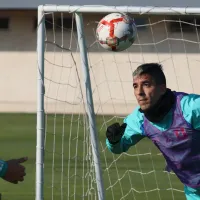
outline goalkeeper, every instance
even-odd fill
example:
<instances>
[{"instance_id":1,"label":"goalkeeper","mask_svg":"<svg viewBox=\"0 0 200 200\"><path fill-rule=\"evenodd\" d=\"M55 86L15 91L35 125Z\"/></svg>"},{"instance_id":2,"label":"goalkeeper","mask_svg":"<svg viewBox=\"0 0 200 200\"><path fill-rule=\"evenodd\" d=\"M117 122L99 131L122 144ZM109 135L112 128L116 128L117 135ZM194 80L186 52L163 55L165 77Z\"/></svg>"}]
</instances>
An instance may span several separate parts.
<instances>
[{"instance_id":1,"label":"goalkeeper","mask_svg":"<svg viewBox=\"0 0 200 200\"><path fill-rule=\"evenodd\" d=\"M139 66L133 73L133 83L134 93L139 105L132 113L125 118L123 124L115 123L107 128L106 136L107 138L106 143L109 150L115 154L119 154L126 151L146 136L152 141L162 153L167 163L167 167L173 171L184 185L184 189L187 200L200 200L200 150L199 146L200 142L200 95L194 94L188 94L181 92L172 91L166 87L166 79L162 70L162 66L156 63L148 63Z\"/></svg>"}]
</instances>

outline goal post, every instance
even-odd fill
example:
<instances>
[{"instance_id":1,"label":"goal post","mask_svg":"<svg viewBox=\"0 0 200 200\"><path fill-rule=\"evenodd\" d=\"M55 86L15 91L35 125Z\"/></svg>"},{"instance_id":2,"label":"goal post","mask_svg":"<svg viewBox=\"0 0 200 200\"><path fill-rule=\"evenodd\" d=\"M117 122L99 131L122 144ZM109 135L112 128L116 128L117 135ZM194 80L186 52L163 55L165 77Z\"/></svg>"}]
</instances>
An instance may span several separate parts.
<instances>
[{"instance_id":1,"label":"goal post","mask_svg":"<svg viewBox=\"0 0 200 200\"><path fill-rule=\"evenodd\" d=\"M42 200L43 198L43 189L44 179L43 180L44 172L43 174L44 167L43 169L44 163L44 142L45 124L44 117L45 119L44 106L44 94L45 90L44 85L44 37L45 39L44 32L44 28L45 30L44 23L44 13L41 6L38 9L38 19L37 40L37 90L37 126L36 147L36 192L35 199L38 200Z\"/></svg>"},{"instance_id":2,"label":"goal post","mask_svg":"<svg viewBox=\"0 0 200 200\"><path fill-rule=\"evenodd\" d=\"M138 65L147 62L158 62L162 64L167 78L169 87L173 89L188 92L200 92L198 85L199 79L198 74L200 70L199 66L200 42L199 36L200 24L200 8L160 7L102 6L89 5L81 6L59 5L40 5L38 9L37 49L37 126L36 163L36 200L55 199L68 200L74 199L103 200L108 199L117 200L121 199L126 200L132 199L137 200L162 200L169 199L178 200L183 198L183 187L174 174L165 172L165 162L160 153L149 141L145 139L125 153L116 156L107 150L105 143L105 132L108 125L117 121L121 123L124 117L130 113L138 105L132 93L132 73ZM95 32L97 23L104 15L116 12L131 14L135 20L137 29L137 35L135 43L128 49L118 53L105 51L97 44Z\"/></svg>"},{"instance_id":3,"label":"goal post","mask_svg":"<svg viewBox=\"0 0 200 200\"><path fill-rule=\"evenodd\" d=\"M82 17L81 13L76 13L75 16L77 27L78 45L79 43L81 62L82 69L84 76L84 80L86 96L86 105L87 113L89 124L90 133L92 150L95 168L96 176L96 180L98 192L98 199L105 199L104 195L104 191L103 182L101 171L100 158L98 143L96 122L95 119L95 115L93 102L91 84L90 80L89 69L87 53L87 47L85 43L84 28L83 20Z\"/></svg>"},{"instance_id":4,"label":"goal post","mask_svg":"<svg viewBox=\"0 0 200 200\"><path fill-rule=\"evenodd\" d=\"M43 174L44 156L44 141L45 125L44 116L45 118L44 101L45 88L44 83L44 41L45 43L44 36L44 13L43 6L38 7L38 43L37 47L38 55L38 97L37 120L37 135L36 158L36 200L40 200L44 198L43 195L43 184L44 184L43 180L44 172ZM86 104L87 114L89 125L90 130L91 144L93 155L93 160L95 167L96 180L98 193L98 199L101 200L105 199L104 196L104 191L100 165L99 150L97 140L97 135L95 117L92 94L90 79L88 62L87 53L84 35L84 28L83 21L81 13L76 12L75 16L77 28L78 42L80 50L80 56L83 74L84 74L84 78L86 97Z\"/></svg>"}]
</instances>

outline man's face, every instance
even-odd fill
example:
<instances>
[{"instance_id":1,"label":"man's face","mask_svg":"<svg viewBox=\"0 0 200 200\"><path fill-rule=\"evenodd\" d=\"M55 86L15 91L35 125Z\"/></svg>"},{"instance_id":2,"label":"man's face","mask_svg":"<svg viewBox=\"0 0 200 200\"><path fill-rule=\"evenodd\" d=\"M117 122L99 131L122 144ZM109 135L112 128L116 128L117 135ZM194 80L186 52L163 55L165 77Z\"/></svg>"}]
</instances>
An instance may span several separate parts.
<instances>
[{"instance_id":1,"label":"man's face","mask_svg":"<svg viewBox=\"0 0 200 200\"><path fill-rule=\"evenodd\" d=\"M164 93L165 93L166 89L166 85L156 85L155 81L150 74L142 74L142 75L134 76L133 79L133 83L134 93L140 107L143 111L146 111L156 104L157 102Z\"/></svg>"}]
</instances>

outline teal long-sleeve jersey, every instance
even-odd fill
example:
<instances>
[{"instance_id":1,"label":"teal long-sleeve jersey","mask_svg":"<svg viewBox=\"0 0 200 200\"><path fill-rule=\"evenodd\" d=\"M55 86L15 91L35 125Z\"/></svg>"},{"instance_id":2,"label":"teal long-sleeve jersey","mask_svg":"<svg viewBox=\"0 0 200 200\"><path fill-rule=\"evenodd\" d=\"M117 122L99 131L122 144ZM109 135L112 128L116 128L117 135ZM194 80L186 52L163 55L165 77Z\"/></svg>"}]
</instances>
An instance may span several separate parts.
<instances>
[{"instance_id":1,"label":"teal long-sleeve jersey","mask_svg":"<svg viewBox=\"0 0 200 200\"><path fill-rule=\"evenodd\" d=\"M127 125L124 134L121 139L119 143L115 144L114 145L110 144L108 140L106 140L106 144L109 150L114 153L119 154L123 152L126 152L130 147L134 145L143 138L146 137L146 132L145 134L143 126L144 122L144 114L139 111L139 107L137 107L133 112L124 119L124 123L128 124ZM180 103L183 116L186 121L190 124L191 124L194 129L199 130L200 130L200 95L194 94L188 94L182 98ZM173 118L173 113L172 108L163 119L163 120L158 123L152 123L152 126L153 125L161 131L163 131L167 130L170 126L172 122Z\"/></svg>"}]
</instances>

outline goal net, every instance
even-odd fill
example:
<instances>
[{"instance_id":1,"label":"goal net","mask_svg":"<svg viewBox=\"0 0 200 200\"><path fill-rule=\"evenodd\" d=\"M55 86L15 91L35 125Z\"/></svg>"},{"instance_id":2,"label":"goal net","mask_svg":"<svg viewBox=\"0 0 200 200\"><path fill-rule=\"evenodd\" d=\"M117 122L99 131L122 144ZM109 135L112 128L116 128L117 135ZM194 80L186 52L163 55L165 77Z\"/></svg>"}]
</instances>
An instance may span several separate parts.
<instances>
[{"instance_id":1,"label":"goal net","mask_svg":"<svg viewBox=\"0 0 200 200\"><path fill-rule=\"evenodd\" d=\"M132 86L132 73L139 64L150 62L162 63L167 80L167 86L173 90L194 93L200 93L199 81L200 47L199 35L200 19L194 15L185 14L184 9L163 9L159 8L137 9L130 14L135 20L137 28L137 35L135 43L128 49L122 52L109 52L103 49L97 42L95 33L97 24L101 18L110 12L125 12L128 8L96 6L75 7L63 6L45 6L39 8L38 31L38 112L37 123L36 200L47 199L57 200L78 199L84 199L93 200L98 199L121 200L152 200L179 200L184 199L183 186L173 172L165 172L165 162L161 154L148 139L144 139L125 153L118 155L113 155L105 146L105 133L108 126L115 122L122 123L125 116L132 112L137 105ZM77 12L81 12L82 8L83 24L81 32L77 27ZM82 69L88 64L89 77ZM80 41L85 42L87 48L81 49ZM87 99L92 95L92 101ZM94 109L94 114L88 113ZM90 77L91 83L86 81ZM91 91L86 88L91 86ZM84 51L86 56L83 60ZM104 195L98 194L102 191Z\"/></svg>"}]
</instances>

